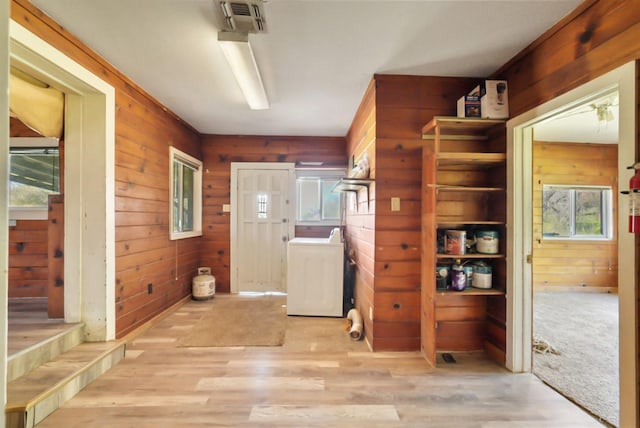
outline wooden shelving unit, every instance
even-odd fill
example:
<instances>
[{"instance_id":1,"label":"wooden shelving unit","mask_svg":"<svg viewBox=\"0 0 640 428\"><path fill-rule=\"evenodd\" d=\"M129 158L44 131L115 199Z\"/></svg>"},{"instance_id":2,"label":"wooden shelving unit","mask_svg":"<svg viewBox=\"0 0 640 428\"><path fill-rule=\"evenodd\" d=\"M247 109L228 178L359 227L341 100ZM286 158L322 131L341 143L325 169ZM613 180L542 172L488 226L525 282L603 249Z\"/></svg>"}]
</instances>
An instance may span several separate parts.
<instances>
[{"instance_id":1,"label":"wooden shelving unit","mask_svg":"<svg viewBox=\"0 0 640 428\"><path fill-rule=\"evenodd\" d=\"M506 258L505 254L506 232L506 137L505 120L467 119L435 116L423 129L423 190L422 213L423 230L422 291L422 345L427 359L435 363L435 352L461 352L483 350L504 365L506 342ZM492 267L492 285L491 289L469 288L462 291L436 290L436 266L451 264L458 259L468 263L484 260ZM446 254L442 248L438 253L438 236L448 229L473 231L494 230L499 232L499 250L497 254L484 254L472 253L461 255Z\"/></svg>"}]
</instances>

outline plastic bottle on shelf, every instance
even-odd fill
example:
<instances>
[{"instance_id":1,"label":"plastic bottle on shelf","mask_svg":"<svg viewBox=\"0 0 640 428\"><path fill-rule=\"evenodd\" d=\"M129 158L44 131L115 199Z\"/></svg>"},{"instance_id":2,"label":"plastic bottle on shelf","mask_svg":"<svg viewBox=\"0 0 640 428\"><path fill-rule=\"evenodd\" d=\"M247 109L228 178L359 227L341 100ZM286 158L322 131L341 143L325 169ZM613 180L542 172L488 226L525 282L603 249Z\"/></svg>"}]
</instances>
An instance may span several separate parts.
<instances>
[{"instance_id":1,"label":"plastic bottle on shelf","mask_svg":"<svg viewBox=\"0 0 640 428\"><path fill-rule=\"evenodd\" d=\"M450 289L456 291L465 291L467 284L467 275L462 264L460 259L457 259L451 267L451 282Z\"/></svg>"}]
</instances>

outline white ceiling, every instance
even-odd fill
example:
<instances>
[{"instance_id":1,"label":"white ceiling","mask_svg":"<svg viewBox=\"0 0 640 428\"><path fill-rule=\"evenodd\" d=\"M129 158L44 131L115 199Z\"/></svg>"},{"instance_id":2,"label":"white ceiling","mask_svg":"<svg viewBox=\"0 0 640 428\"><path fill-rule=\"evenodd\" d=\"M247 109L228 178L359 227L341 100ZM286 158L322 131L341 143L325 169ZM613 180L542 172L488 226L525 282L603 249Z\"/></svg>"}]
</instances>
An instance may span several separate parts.
<instances>
[{"instance_id":1,"label":"white ceiling","mask_svg":"<svg viewBox=\"0 0 640 428\"><path fill-rule=\"evenodd\" d=\"M619 127L618 91L614 90L602 96L584 102L579 105L560 112L534 126L534 138L539 141L591 143L612 144L617 144ZM599 120L597 108L605 108L608 113L604 121Z\"/></svg>"},{"instance_id":2,"label":"white ceiling","mask_svg":"<svg viewBox=\"0 0 640 428\"><path fill-rule=\"evenodd\" d=\"M451 76L488 76L577 6L582 0L531 0L407 1L271 0L264 6L269 33L249 37L272 107L268 110L251 112L245 102L218 45L212 0L30 0L201 133L226 134L345 136L373 73Z\"/></svg>"}]
</instances>

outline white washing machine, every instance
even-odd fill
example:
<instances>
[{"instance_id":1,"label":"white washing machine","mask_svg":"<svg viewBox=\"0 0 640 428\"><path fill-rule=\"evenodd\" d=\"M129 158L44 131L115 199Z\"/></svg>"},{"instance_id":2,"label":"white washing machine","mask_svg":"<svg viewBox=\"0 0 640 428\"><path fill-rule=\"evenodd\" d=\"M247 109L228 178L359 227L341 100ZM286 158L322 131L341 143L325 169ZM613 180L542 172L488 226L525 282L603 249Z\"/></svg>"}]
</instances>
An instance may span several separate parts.
<instances>
[{"instance_id":1,"label":"white washing machine","mask_svg":"<svg viewBox=\"0 0 640 428\"><path fill-rule=\"evenodd\" d=\"M329 238L294 238L288 242L287 269L287 315L324 316L343 317L343 260L344 246L338 233L337 238L333 235Z\"/></svg>"}]
</instances>

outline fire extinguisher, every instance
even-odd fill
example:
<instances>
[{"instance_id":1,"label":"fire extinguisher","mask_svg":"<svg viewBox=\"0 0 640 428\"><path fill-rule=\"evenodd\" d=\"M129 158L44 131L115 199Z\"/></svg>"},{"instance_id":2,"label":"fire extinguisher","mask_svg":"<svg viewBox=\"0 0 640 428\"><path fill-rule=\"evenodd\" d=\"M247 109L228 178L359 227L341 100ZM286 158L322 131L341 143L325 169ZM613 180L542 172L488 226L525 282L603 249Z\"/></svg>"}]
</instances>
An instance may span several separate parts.
<instances>
[{"instance_id":1,"label":"fire extinguisher","mask_svg":"<svg viewBox=\"0 0 640 428\"><path fill-rule=\"evenodd\" d=\"M630 179L629 188L629 194L630 198L629 207L629 233L640 233L640 162L639 162L627 168L635 170L635 175Z\"/></svg>"}]
</instances>

